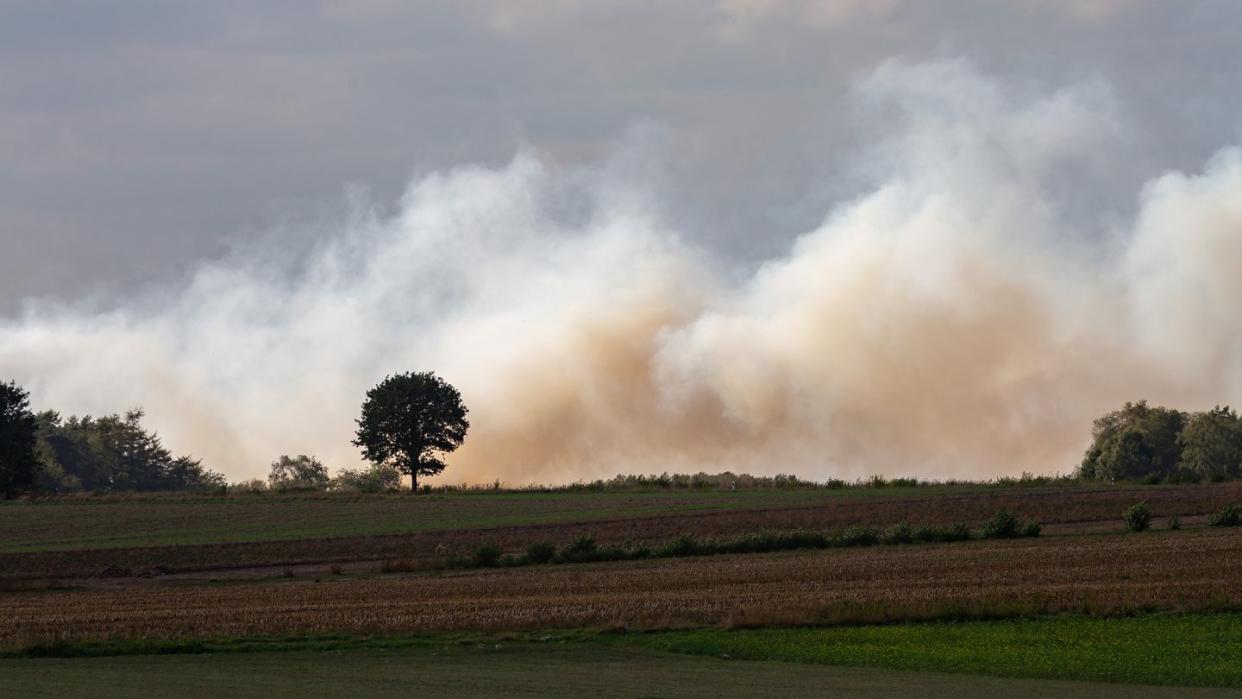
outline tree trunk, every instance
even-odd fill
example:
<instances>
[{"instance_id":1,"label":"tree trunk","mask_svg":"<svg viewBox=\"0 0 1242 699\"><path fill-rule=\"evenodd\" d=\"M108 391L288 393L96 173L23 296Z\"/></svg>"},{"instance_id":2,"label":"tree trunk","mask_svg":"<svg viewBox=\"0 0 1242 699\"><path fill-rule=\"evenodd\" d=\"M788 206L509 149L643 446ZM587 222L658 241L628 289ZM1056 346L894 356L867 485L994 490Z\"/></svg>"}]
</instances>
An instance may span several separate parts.
<instances>
[{"instance_id":1,"label":"tree trunk","mask_svg":"<svg viewBox=\"0 0 1242 699\"><path fill-rule=\"evenodd\" d=\"M417 493L418 489L418 475L416 470L411 470L411 493Z\"/></svg>"}]
</instances>

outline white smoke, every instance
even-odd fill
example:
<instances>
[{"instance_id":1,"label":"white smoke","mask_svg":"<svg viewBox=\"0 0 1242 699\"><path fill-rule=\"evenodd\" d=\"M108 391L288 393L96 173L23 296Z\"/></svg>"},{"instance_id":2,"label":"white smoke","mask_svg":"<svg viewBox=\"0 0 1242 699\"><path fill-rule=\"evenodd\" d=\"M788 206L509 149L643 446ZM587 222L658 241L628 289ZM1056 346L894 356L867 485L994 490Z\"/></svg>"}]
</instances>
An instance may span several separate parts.
<instances>
[{"instance_id":1,"label":"white smoke","mask_svg":"<svg viewBox=\"0 0 1242 699\"><path fill-rule=\"evenodd\" d=\"M359 461L350 439L363 392L390 372L433 369L460 388L471 411L473 430L444 477L451 481L549 482L629 472L727 469L852 478L872 473L970 478L1069 469L1081 455L1093 417L1127 400L1146 398L1191 409L1242 398L1242 151L1223 149L1199 175L1162 174L1142 190L1133 224L1102 233L1065 212L1066 180L1079 170L1108 170L1096 147L1125 129L1106 89L1088 84L1044 95L1001 86L957 61L922 65L888 64L861 85L857 97L869 109L898 114L898 122L860 165L876 185L828 212L821 226L799 237L786 256L765 262L739 283L709 251L689 244L663 222L650 197L610 169L556 171L528 152L501 168L465 167L416 179L391 216L364 207L290 270L279 248L243 252L200 268L189 281L106 311L31 303L22 317L0 322L0 373L28 386L38 407L99 414L141 404L172 449L191 452L233 478L259 476L280 453L313 453L338 467Z\"/></svg>"}]
</instances>

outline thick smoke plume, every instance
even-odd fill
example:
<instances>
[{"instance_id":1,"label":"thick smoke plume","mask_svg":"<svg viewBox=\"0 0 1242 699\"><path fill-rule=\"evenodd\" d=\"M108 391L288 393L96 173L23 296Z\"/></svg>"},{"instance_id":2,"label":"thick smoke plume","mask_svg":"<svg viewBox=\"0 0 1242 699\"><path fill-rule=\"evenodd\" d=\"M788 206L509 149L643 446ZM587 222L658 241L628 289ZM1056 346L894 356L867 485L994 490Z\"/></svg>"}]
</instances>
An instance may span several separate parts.
<instances>
[{"instance_id":1,"label":"thick smoke plume","mask_svg":"<svg viewBox=\"0 0 1242 699\"><path fill-rule=\"evenodd\" d=\"M1028 96L980 77L963 64L886 65L857 90L864 108L897 115L897 125L868 153L861 170L873 185L827 212L822 225L798 237L787 254L740 275L663 223L651 199L611 169L559 171L526 152L502 168L466 167L416 179L392 215L359 208L352 220L293 265L277 247L243 252L200 268L186 284L104 311L30 304L22 317L0 322L0 374L27 384L40 407L99 414L142 404L170 447L193 453L234 478L261 475L280 453L313 453L338 466L359 461L350 439L362 393L389 372L434 369L460 388L472 413L473 431L444 476L451 481L554 482L626 472L727 469L852 478L874 473L969 478L1069 470L1081 455L1093 416L1138 397L1193 408L1242 400L1242 151L1223 149L1197 174L1164 173L1143 186L1129 222L1110 226L1067 211L1076 194L1061 184L1079 172L1105 166L1090 154L1125 128L1105 90L1090 86Z\"/></svg>"}]
</instances>

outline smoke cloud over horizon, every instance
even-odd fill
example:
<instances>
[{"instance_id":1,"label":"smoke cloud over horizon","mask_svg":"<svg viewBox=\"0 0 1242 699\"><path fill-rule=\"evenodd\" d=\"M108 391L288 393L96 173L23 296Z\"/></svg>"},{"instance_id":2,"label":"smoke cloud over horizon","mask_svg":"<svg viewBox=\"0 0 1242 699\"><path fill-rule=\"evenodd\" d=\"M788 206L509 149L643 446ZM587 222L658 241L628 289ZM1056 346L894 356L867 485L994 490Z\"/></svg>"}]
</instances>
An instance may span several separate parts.
<instances>
[{"instance_id":1,"label":"smoke cloud over horizon","mask_svg":"<svg viewBox=\"0 0 1242 699\"><path fill-rule=\"evenodd\" d=\"M0 374L26 384L37 408L99 414L141 404L170 449L193 454L234 479L262 476L280 453L313 453L336 468L360 461L350 441L364 391L389 373L432 369L462 390L473 425L464 447L448 458L447 482L559 482L638 472L725 470L851 478L875 474L971 478L1068 471L1080 459L1094 417L1128 400L1147 399L1194 410L1242 398L1242 149L1223 147L1198 173L1153 173L1124 222L1091 208L1090 194L1075 187L1084 177L1109 176L1108 144L1125 141L1126 120L1105 86L1086 83L1048 92L1005 85L960 62L887 63L855 89L862 114L883 114L886 127L848 176L866 182L781 255L743 270L684 238L661 214L661 193L644 184L642 138L595 168L560 169L525 151L503 167L466 166L416 178L391 214L359 200L348 220L294 260L277 235L198 268L183 285L156 289L112 309L29 303L21 317L0 320Z\"/></svg>"}]
</instances>

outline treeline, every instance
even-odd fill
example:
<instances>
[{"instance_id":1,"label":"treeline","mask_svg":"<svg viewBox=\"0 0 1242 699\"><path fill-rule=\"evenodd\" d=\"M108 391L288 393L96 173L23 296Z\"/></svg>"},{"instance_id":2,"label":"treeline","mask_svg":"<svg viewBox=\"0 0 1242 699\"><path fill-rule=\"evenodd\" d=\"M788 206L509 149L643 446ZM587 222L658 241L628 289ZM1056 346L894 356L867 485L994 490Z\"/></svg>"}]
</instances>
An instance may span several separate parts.
<instances>
[{"instance_id":1,"label":"treeline","mask_svg":"<svg viewBox=\"0 0 1242 699\"><path fill-rule=\"evenodd\" d=\"M64 418L52 410L35 415L37 469L33 489L46 493L101 492L218 491L226 486L225 476L204 467L201 461L187 456L174 456L162 443L157 435L141 426L142 410L131 410L122 415L116 414L98 418L89 416Z\"/></svg>"},{"instance_id":2,"label":"treeline","mask_svg":"<svg viewBox=\"0 0 1242 699\"><path fill-rule=\"evenodd\" d=\"M255 479L234 484L228 487L229 492L358 492L367 493L386 492L399 490L401 485L401 474L397 469L390 466L379 465L361 469L340 469L335 477L330 476L328 468L315 457L304 455L293 457L283 455L272 463L267 480Z\"/></svg>"},{"instance_id":3,"label":"treeline","mask_svg":"<svg viewBox=\"0 0 1242 699\"><path fill-rule=\"evenodd\" d=\"M216 493L277 492L386 492L400 489L403 472L386 462L357 470L345 469L332 476L325 465L311 455L282 456L272 464L268 479L229 484L224 477L190 456L174 456L154 433L141 426L142 410L97 417L63 417L55 411L32 413L28 395L17 383L0 383L0 498L33 492L50 494L128 492L188 491ZM1228 406L1201 412L1187 412L1138 401L1094 420L1091 446L1073 475L1005 477L983 483L876 477L850 482L839 479L812 481L788 473L769 476L727 473L624 475L587 482L502 488L500 481L487 485L421 485L419 492L463 492L514 490L537 492L653 490L709 490L903 488L955 485L1039 486L1094 481L1120 481L1184 483L1242 478L1242 418Z\"/></svg>"},{"instance_id":4,"label":"treeline","mask_svg":"<svg viewBox=\"0 0 1242 699\"><path fill-rule=\"evenodd\" d=\"M324 491L379 492L400 489L401 473L389 466L375 466L363 469L343 469L333 478L321 461L306 455L282 456L272 464L268 479L229 484L224 475L206 468L200 460L187 456L174 456L155 433L141 426L144 413L141 409L99 417L64 417L56 411L31 412L28 393L14 382L0 383L0 497L10 498L25 493L53 494L180 491L221 494L235 492L276 491Z\"/></svg>"},{"instance_id":5,"label":"treeline","mask_svg":"<svg viewBox=\"0 0 1242 699\"><path fill-rule=\"evenodd\" d=\"M1194 414L1141 402L1131 403L1096 420L1093 427L1093 440L1078 471L1078 477L1089 480L1126 480L1149 482L1191 482L1231 480L1242 476L1242 421L1237 412L1226 406Z\"/></svg>"},{"instance_id":6,"label":"treeline","mask_svg":"<svg viewBox=\"0 0 1242 699\"><path fill-rule=\"evenodd\" d=\"M10 497L29 492L54 493L136 491L217 490L225 485L224 475L205 469L201 462L187 456L174 457L157 436L141 426L142 410L100 417L64 418L53 410L37 414L30 412L28 393L14 383L0 383L0 495Z\"/></svg>"}]
</instances>

